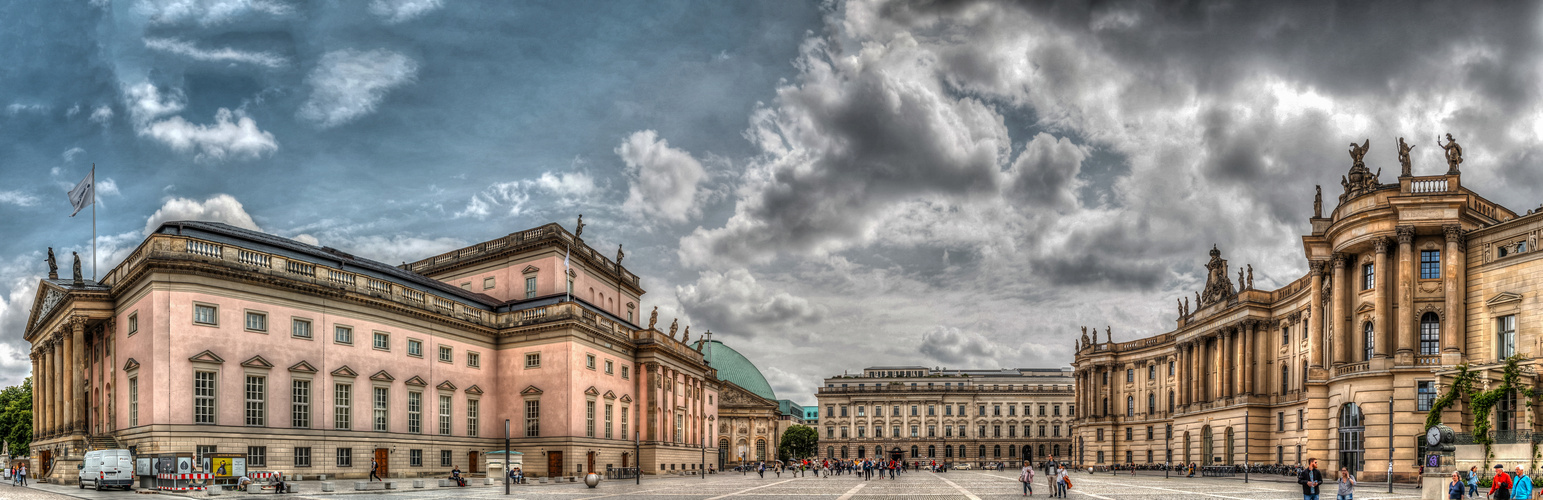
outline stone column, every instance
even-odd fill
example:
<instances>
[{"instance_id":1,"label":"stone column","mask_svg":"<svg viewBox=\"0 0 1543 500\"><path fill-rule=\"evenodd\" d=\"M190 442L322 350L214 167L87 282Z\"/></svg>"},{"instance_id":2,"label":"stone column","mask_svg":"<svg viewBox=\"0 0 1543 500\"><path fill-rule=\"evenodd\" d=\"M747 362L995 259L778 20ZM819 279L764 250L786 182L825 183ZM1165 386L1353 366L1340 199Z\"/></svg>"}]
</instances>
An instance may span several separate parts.
<instances>
[{"instance_id":1,"label":"stone column","mask_svg":"<svg viewBox=\"0 0 1543 500\"><path fill-rule=\"evenodd\" d=\"M61 333L61 341L63 348L61 359L61 396L63 403L63 412L61 418L61 430L68 433L75 431L75 415L78 404L74 395L75 389L79 384L77 368L75 361L79 349L74 340L72 328L68 327L65 331Z\"/></svg>"},{"instance_id":2,"label":"stone column","mask_svg":"<svg viewBox=\"0 0 1543 500\"><path fill-rule=\"evenodd\" d=\"M65 428L65 413L69 408L69 401L64 397L64 365L63 361L65 352L61 334L56 334L53 344L51 364L53 375L51 383L51 395L55 403L51 407L51 417L53 421L53 427L52 431L56 434L62 433Z\"/></svg>"},{"instance_id":3,"label":"stone column","mask_svg":"<svg viewBox=\"0 0 1543 500\"><path fill-rule=\"evenodd\" d=\"M1463 243L1463 232L1459 224L1444 225L1446 240L1444 279L1446 323L1443 327L1442 344L1443 353L1455 353L1460 355L1463 351L1464 333L1464 325L1462 321L1462 296L1463 291L1462 275L1465 267L1461 254ZM1451 364L1446 361L1444 356L1443 364Z\"/></svg>"},{"instance_id":4,"label":"stone column","mask_svg":"<svg viewBox=\"0 0 1543 500\"><path fill-rule=\"evenodd\" d=\"M73 411L70 415L70 424L75 432L85 433L86 427L86 396L84 379L85 353L85 344L84 340L86 317L75 317L71 323L70 352L72 356L70 381L71 385L67 396L73 400Z\"/></svg>"},{"instance_id":5,"label":"stone column","mask_svg":"<svg viewBox=\"0 0 1543 500\"><path fill-rule=\"evenodd\" d=\"M1244 339L1242 351L1245 358L1243 363L1244 367L1242 389L1242 393L1255 394L1254 381L1259 359L1257 355L1258 335L1258 329L1260 322L1256 320L1245 323L1246 332Z\"/></svg>"},{"instance_id":6,"label":"stone column","mask_svg":"<svg viewBox=\"0 0 1543 500\"><path fill-rule=\"evenodd\" d=\"M1417 354L1418 340L1415 325L1417 318L1413 317L1412 297L1417 263L1413 260L1412 241L1414 230L1413 226L1398 226L1397 231L1398 253L1397 286L1398 313L1394 322L1396 340L1396 354L1401 363L1412 362L1412 356Z\"/></svg>"},{"instance_id":7,"label":"stone column","mask_svg":"<svg viewBox=\"0 0 1543 500\"><path fill-rule=\"evenodd\" d=\"M1185 382L1190 374L1188 366L1188 343L1183 343L1177 345L1177 363L1178 373L1175 381L1178 391L1178 405L1189 405L1189 397L1188 384Z\"/></svg>"},{"instance_id":8,"label":"stone column","mask_svg":"<svg viewBox=\"0 0 1543 500\"><path fill-rule=\"evenodd\" d=\"M1321 368L1325 366L1322 322L1324 317L1322 309L1322 277L1324 265L1324 261L1310 261L1310 286L1309 313L1307 333L1308 337L1310 366Z\"/></svg>"},{"instance_id":9,"label":"stone column","mask_svg":"<svg viewBox=\"0 0 1543 500\"><path fill-rule=\"evenodd\" d=\"M36 351L34 350L29 352L29 356L32 378L31 382L32 386L30 393L31 397L32 418L31 423L32 436L36 441L36 436L39 429L38 418L38 391L36 386L38 382L38 359Z\"/></svg>"},{"instance_id":10,"label":"stone column","mask_svg":"<svg viewBox=\"0 0 1543 500\"><path fill-rule=\"evenodd\" d=\"M1221 368L1223 388L1221 394L1224 399L1234 396L1236 390L1235 379L1237 368L1236 358L1232 355L1237 341L1234 337L1234 332L1229 328L1221 333L1219 346L1221 347L1219 355L1221 362L1217 365Z\"/></svg>"},{"instance_id":11,"label":"stone column","mask_svg":"<svg viewBox=\"0 0 1543 500\"><path fill-rule=\"evenodd\" d=\"M1349 363L1352 358L1348 355L1353 349L1352 336L1347 334L1344 319L1345 315L1344 304L1349 291L1347 287L1346 256L1337 253L1332 256L1334 274L1331 282L1332 286L1330 304L1332 310L1329 316L1330 323L1335 340L1335 364Z\"/></svg>"},{"instance_id":12,"label":"stone column","mask_svg":"<svg viewBox=\"0 0 1543 500\"><path fill-rule=\"evenodd\" d=\"M1388 238L1376 238L1374 242L1375 253L1374 268L1374 298L1376 310L1375 341L1373 347L1376 357L1383 358L1391 357L1393 340L1392 318L1390 300L1395 286L1393 282L1397 274L1389 272L1387 254Z\"/></svg>"},{"instance_id":13,"label":"stone column","mask_svg":"<svg viewBox=\"0 0 1543 500\"><path fill-rule=\"evenodd\" d=\"M1199 403L1205 400L1204 384L1206 379L1201 368L1202 362L1205 358L1204 353L1204 342L1203 337L1195 337L1191 343L1193 354L1191 358L1191 366L1190 374L1192 386L1192 403Z\"/></svg>"}]
</instances>

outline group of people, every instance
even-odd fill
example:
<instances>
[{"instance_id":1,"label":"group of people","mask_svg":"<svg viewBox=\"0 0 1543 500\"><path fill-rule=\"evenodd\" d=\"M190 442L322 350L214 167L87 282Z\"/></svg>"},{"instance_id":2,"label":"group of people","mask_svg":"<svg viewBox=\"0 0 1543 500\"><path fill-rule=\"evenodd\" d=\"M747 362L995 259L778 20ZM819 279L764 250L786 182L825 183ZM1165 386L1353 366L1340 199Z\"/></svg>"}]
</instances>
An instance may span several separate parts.
<instances>
[{"instance_id":1,"label":"group of people","mask_svg":"<svg viewBox=\"0 0 1543 500\"><path fill-rule=\"evenodd\" d=\"M1044 462L1047 484L1052 498L1067 498L1067 489L1073 486L1064 464L1051 461ZM1018 479L1023 486L1023 496L1029 496L1033 495L1033 483L1035 479L1035 469L1025 460Z\"/></svg>"},{"instance_id":2,"label":"group of people","mask_svg":"<svg viewBox=\"0 0 1543 500\"><path fill-rule=\"evenodd\" d=\"M286 493L287 486L283 479L282 474L274 474L270 479L268 486L273 488L275 494ZM247 475L242 475L237 480L236 484L238 489L244 490L255 481Z\"/></svg>"},{"instance_id":3,"label":"group of people","mask_svg":"<svg viewBox=\"0 0 1543 500\"><path fill-rule=\"evenodd\" d=\"M1506 473L1504 467L1498 463L1494 465L1495 471L1487 496L1494 500L1531 500L1534 494L1532 481L1522 465L1516 465L1514 475ZM1462 471L1454 471L1451 481L1448 486L1448 499L1453 500L1461 500L1465 497L1472 498L1477 496L1479 476L1476 466L1470 468L1465 477Z\"/></svg>"},{"instance_id":4,"label":"group of people","mask_svg":"<svg viewBox=\"0 0 1543 500\"><path fill-rule=\"evenodd\" d=\"M28 467L24 464L17 466L13 466L6 470L7 476L11 481L13 486L26 486L27 484Z\"/></svg>"}]
</instances>

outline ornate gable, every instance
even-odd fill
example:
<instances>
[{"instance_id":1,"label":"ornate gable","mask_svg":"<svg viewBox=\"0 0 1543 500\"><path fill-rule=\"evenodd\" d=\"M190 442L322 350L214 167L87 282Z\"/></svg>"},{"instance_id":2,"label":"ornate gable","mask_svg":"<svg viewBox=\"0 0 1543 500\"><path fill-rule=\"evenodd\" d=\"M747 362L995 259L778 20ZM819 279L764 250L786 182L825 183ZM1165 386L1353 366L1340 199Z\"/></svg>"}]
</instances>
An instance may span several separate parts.
<instances>
[{"instance_id":1,"label":"ornate gable","mask_svg":"<svg viewBox=\"0 0 1543 500\"><path fill-rule=\"evenodd\" d=\"M621 396L620 401L624 403L630 403L634 400L629 396L631 395L625 395Z\"/></svg>"},{"instance_id":2,"label":"ornate gable","mask_svg":"<svg viewBox=\"0 0 1543 500\"><path fill-rule=\"evenodd\" d=\"M318 370L307 362L303 360L287 368L291 372L308 373L316 373Z\"/></svg>"},{"instance_id":3,"label":"ornate gable","mask_svg":"<svg viewBox=\"0 0 1543 500\"><path fill-rule=\"evenodd\" d=\"M220 357L209 350L205 350L189 358L190 361L197 363L204 363L221 364L225 361Z\"/></svg>"},{"instance_id":4,"label":"ornate gable","mask_svg":"<svg viewBox=\"0 0 1543 500\"><path fill-rule=\"evenodd\" d=\"M354 371L346 365L345 365L331 372L331 375L335 377L356 377L358 373Z\"/></svg>"},{"instance_id":5,"label":"ornate gable","mask_svg":"<svg viewBox=\"0 0 1543 500\"><path fill-rule=\"evenodd\" d=\"M483 390L478 386L474 384L463 391L468 394L479 395L483 394Z\"/></svg>"},{"instance_id":6,"label":"ornate gable","mask_svg":"<svg viewBox=\"0 0 1543 500\"><path fill-rule=\"evenodd\" d=\"M451 382L447 380L443 382L436 386L439 390L453 391L458 388Z\"/></svg>"},{"instance_id":7,"label":"ornate gable","mask_svg":"<svg viewBox=\"0 0 1543 500\"><path fill-rule=\"evenodd\" d=\"M134 370L140 367L140 363L133 358L129 358L126 363L122 369L123 371L127 371Z\"/></svg>"},{"instance_id":8,"label":"ornate gable","mask_svg":"<svg viewBox=\"0 0 1543 500\"><path fill-rule=\"evenodd\" d=\"M370 380L386 382L390 382L395 380L387 371L382 370L369 377Z\"/></svg>"},{"instance_id":9,"label":"ornate gable","mask_svg":"<svg viewBox=\"0 0 1543 500\"><path fill-rule=\"evenodd\" d=\"M617 398L616 394L612 391L608 391L604 394L604 398L609 400L613 400Z\"/></svg>"},{"instance_id":10,"label":"ornate gable","mask_svg":"<svg viewBox=\"0 0 1543 500\"><path fill-rule=\"evenodd\" d=\"M418 376L414 376L404 382L405 385L412 386L426 386L427 382Z\"/></svg>"},{"instance_id":11,"label":"ornate gable","mask_svg":"<svg viewBox=\"0 0 1543 500\"><path fill-rule=\"evenodd\" d=\"M40 281L40 285L36 294L26 327L25 333L30 333L38 326L39 322L46 320L49 315L67 296L67 291L47 281Z\"/></svg>"},{"instance_id":12,"label":"ornate gable","mask_svg":"<svg viewBox=\"0 0 1543 500\"><path fill-rule=\"evenodd\" d=\"M1507 303L1520 301L1523 297L1519 294L1510 292L1502 292L1487 300L1486 305L1493 307Z\"/></svg>"},{"instance_id":13,"label":"ornate gable","mask_svg":"<svg viewBox=\"0 0 1543 500\"><path fill-rule=\"evenodd\" d=\"M533 265L529 265L521 271L526 274L539 272L540 269Z\"/></svg>"},{"instance_id":14,"label":"ornate gable","mask_svg":"<svg viewBox=\"0 0 1543 500\"><path fill-rule=\"evenodd\" d=\"M542 390L533 385L532 385L521 391L520 395L537 395L544 394Z\"/></svg>"},{"instance_id":15,"label":"ornate gable","mask_svg":"<svg viewBox=\"0 0 1543 500\"><path fill-rule=\"evenodd\" d=\"M256 355L241 363L241 366L251 368L269 369L274 366L260 355Z\"/></svg>"},{"instance_id":16,"label":"ornate gable","mask_svg":"<svg viewBox=\"0 0 1543 500\"><path fill-rule=\"evenodd\" d=\"M590 396L596 396L600 394L595 386L591 386L583 392L584 394Z\"/></svg>"},{"instance_id":17,"label":"ornate gable","mask_svg":"<svg viewBox=\"0 0 1543 500\"><path fill-rule=\"evenodd\" d=\"M719 393L720 407L727 406L750 408L767 407L776 408L778 403L755 394L736 385L731 382L723 381L723 385Z\"/></svg>"}]
</instances>

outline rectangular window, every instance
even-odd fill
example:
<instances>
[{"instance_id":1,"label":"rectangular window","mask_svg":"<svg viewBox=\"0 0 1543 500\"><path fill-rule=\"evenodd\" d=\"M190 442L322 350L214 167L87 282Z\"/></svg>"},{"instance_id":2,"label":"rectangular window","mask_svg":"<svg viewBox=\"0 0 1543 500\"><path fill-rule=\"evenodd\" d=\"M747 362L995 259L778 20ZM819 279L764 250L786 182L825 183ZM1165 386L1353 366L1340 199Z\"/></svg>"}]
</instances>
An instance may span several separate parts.
<instances>
[{"instance_id":1,"label":"rectangular window","mask_svg":"<svg viewBox=\"0 0 1543 500\"><path fill-rule=\"evenodd\" d=\"M297 447L293 449L294 465L296 467L311 467L311 447Z\"/></svg>"},{"instance_id":2,"label":"rectangular window","mask_svg":"<svg viewBox=\"0 0 1543 500\"><path fill-rule=\"evenodd\" d=\"M613 404L606 404L605 407L604 433L606 439L613 439Z\"/></svg>"},{"instance_id":3,"label":"rectangular window","mask_svg":"<svg viewBox=\"0 0 1543 500\"><path fill-rule=\"evenodd\" d=\"M265 378L260 376L249 376L245 377L245 422L247 426L265 426Z\"/></svg>"},{"instance_id":4,"label":"rectangular window","mask_svg":"<svg viewBox=\"0 0 1543 500\"><path fill-rule=\"evenodd\" d=\"M302 319L292 319L292 337L308 339L312 338L312 325L311 321Z\"/></svg>"},{"instance_id":5,"label":"rectangular window","mask_svg":"<svg viewBox=\"0 0 1543 500\"><path fill-rule=\"evenodd\" d=\"M612 360L607 360L603 363L605 368L604 372L609 375L614 373L614 364Z\"/></svg>"},{"instance_id":6,"label":"rectangular window","mask_svg":"<svg viewBox=\"0 0 1543 500\"><path fill-rule=\"evenodd\" d=\"M1278 416L1277 431L1285 431L1285 412L1278 412Z\"/></svg>"},{"instance_id":7,"label":"rectangular window","mask_svg":"<svg viewBox=\"0 0 1543 500\"><path fill-rule=\"evenodd\" d=\"M1375 286L1375 269L1373 264L1365 264L1362 266L1363 290L1372 290Z\"/></svg>"},{"instance_id":8,"label":"rectangular window","mask_svg":"<svg viewBox=\"0 0 1543 500\"><path fill-rule=\"evenodd\" d=\"M137 377L129 378L129 390L130 408L129 413L130 427L138 426L138 388Z\"/></svg>"},{"instance_id":9,"label":"rectangular window","mask_svg":"<svg viewBox=\"0 0 1543 500\"><path fill-rule=\"evenodd\" d=\"M210 305L194 304L194 323L206 325L218 325L218 320L217 307Z\"/></svg>"},{"instance_id":10,"label":"rectangular window","mask_svg":"<svg viewBox=\"0 0 1543 500\"><path fill-rule=\"evenodd\" d=\"M526 277L526 298L528 299L536 297L537 282L536 277L532 276L530 277Z\"/></svg>"},{"instance_id":11,"label":"rectangular window","mask_svg":"<svg viewBox=\"0 0 1543 500\"><path fill-rule=\"evenodd\" d=\"M441 450L440 455L440 467L450 467L453 465L452 461L453 459L451 450Z\"/></svg>"},{"instance_id":12,"label":"rectangular window","mask_svg":"<svg viewBox=\"0 0 1543 500\"><path fill-rule=\"evenodd\" d=\"M266 446L248 446L247 451L247 458L246 465L249 467L266 467Z\"/></svg>"},{"instance_id":13,"label":"rectangular window","mask_svg":"<svg viewBox=\"0 0 1543 500\"><path fill-rule=\"evenodd\" d=\"M1508 358L1516 353L1516 317L1514 314L1499 317L1497 321L1497 351L1498 359L1502 360Z\"/></svg>"},{"instance_id":14,"label":"rectangular window","mask_svg":"<svg viewBox=\"0 0 1543 500\"><path fill-rule=\"evenodd\" d=\"M1420 279L1437 279L1441 278L1441 265L1440 250L1422 250L1420 253Z\"/></svg>"},{"instance_id":15,"label":"rectangular window","mask_svg":"<svg viewBox=\"0 0 1543 500\"><path fill-rule=\"evenodd\" d=\"M1291 337L1290 332L1290 327L1282 327L1282 345L1289 345Z\"/></svg>"},{"instance_id":16,"label":"rectangular window","mask_svg":"<svg viewBox=\"0 0 1543 500\"><path fill-rule=\"evenodd\" d=\"M442 345L438 347L438 351L439 361L448 363L453 362L453 351L451 347Z\"/></svg>"},{"instance_id":17,"label":"rectangular window","mask_svg":"<svg viewBox=\"0 0 1543 500\"><path fill-rule=\"evenodd\" d=\"M479 400L471 399L467 401L467 437L478 437L478 424L479 420L480 404Z\"/></svg>"},{"instance_id":18,"label":"rectangular window","mask_svg":"<svg viewBox=\"0 0 1543 500\"><path fill-rule=\"evenodd\" d=\"M451 396L447 395L440 395L439 400L439 435L451 435Z\"/></svg>"},{"instance_id":19,"label":"rectangular window","mask_svg":"<svg viewBox=\"0 0 1543 500\"><path fill-rule=\"evenodd\" d=\"M336 448L336 467L352 467L352 448Z\"/></svg>"},{"instance_id":20,"label":"rectangular window","mask_svg":"<svg viewBox=\"0 0 1543 500\"><path fill-rule=\"evenodd\" d=\"M267 314L259 312L247 311L245 315L245 329L249 331L262 332L267 332Z\"/></svg>"},{"instance_id":21,"label":"rectangular window","mask_svg":"<svg viewBox=\"0 0 1543 500\"><path fill-rule=\"evenodd\" d=\"M409 339L407 342L407 355L415 357L422 357L422 342L414 339Z\"/></svg>"},{"instance_id":22,"label":"rectangular window","mask_svg":"<svg viewBox=\"0 0 1543 500\"><path fill-rule=\"evenodd\" d=\"M1127 369L1127 383L1133 383L1134 379L1134 370L1132 369Z\"/></svg>"},{"instance_id":23,"label":"rectangular window","mask_svg":"<svg viewBox=\"0 0 1543 500\"><path fill-rule=\"evenodd\" d=\"M421 449L411 449L409 452L409 466L414 467L422 467L422 463L423 457Z\"/></svg>"},{"instance_id":24,"label":"rectangular window","mask_svg":"<svg viewBox=\"0 0 1543 500\"><path fill-rule=\"evenodd\" d=\"M216 387L214 372L200 371L195 372L194 424L215 424Z\"/></svg>"},{"instance_id":25,"label":"rectangular window","mask_svg":"<svg viewBox=\"0 0 1543 500\"><path fill-rule=\"evenodd\" d=\"M335 342L342 344L352 344L352 329L345 326L335 326Z\"/></svg>"},{"instance_id":26,"label":"rectangular window","mask_svg":"<svg viewBox=\"0 0 1543 500\"><path fill-rule=\"evenodd\" d=\"M1417 381L1417 394L1418 398L1417 411L1427 412L1431 409L1433 402L1436 397L1436 393L1433 381Z\"/></svg>"},{"instance_id":27,"label":"rectangular window","mask_svg":"<svg viewBox=\"0 0 1543 500\"><path fill-rule=\"evenodd\" d=\"M422 432L421 412L422 402L422 392L410 391L408 394L407 404L408 402L407 413L408 432L416 434Z\"/></svg>"},{"instance_id":28,"label":"rectangular window","mask_svg":"<svg viewBox=\"0 0 1543 500\"><path fill-rule=\"evenodd\" d=\"M130 336L138 332L138 317L137 312L129 315L128 322L127 335Z\"/></svg>"},{"instance_id":29,"label":"rectangular window","mask_svg":"<svg viewBox=\"0 0 1543 500\"><path fill-rule=\"evenodd\" d=\"M535 368L540 366L540 353L527 353L525 356L525 368Z\"/></svg>"},{"instance_id":30,"label":"rectangular window","mask_svg":"<svg viewBox=\"0 0 1543 500\"><path fill-rule=\"evenodd\" d=\"M629 379L629 366L625 365L621 367L621 377L624 379Z\"/></svg>"},{"instance_id":31,"label":"rectangular window","mask_svg":"<svg viewBox=\"0 0 1543 500\"><path fill-rule=\"evenodd\" d=\"M525 433L526 437L540 437L539 417L540 407L538 400L525 401Z\"/></svg>"},{"instance_id":32,"label":"rectangular window","mask_svg":"<svg viewBox=\"0 0 1543 500\"><path fill-rule=\"evenodd\" d=\"M1101 428L1096 430L1096 437L1095 441L1100 442L1104 441L1104 429Z\"/></svg>"},{"instance_id":33,"label":"rectangular window","mask_svg":"<svg viewBox=\"0 0 1543 500\"><path fill-rule=\"evenodd\" d=\"M480 353L474 352L467 352L467 366L472 367L480 367Z\"/></svg>"},{"instance_id":34,"label":"rectangular window","mask_svg":"<svg viewBox=\"0 0 1543 500\"><path fill-rule=\"evenodd\" d=\"M629 418L628 420L629 412L629 407L622 407L621 412L621 435L622 439L627 439L629 435L628 430Z\"/></svg>"},{"instance_id":35,"label":"rectangular window","mask_svg":"<svg viewBox=\"0 0 1543 500\"><path fill-rule=\"evenodd\" d=\"M586 437L593 438L595 435L595 401L586 401L586 428L585 433Z\"/></svg>"},{"instance_id":36,"label":"rectangular window","mask_svg":"<svg viewBox=\"0 0 1543 500\"><path fill-rule=\"evenodd\" d=\"M389 334L384 332L373 332L373 348L383 350L389 350Z\"/></svg>"},{"instance_id":37,"label":"rectangular window","mask_svg":"<svg viewBox=\"0 0 1543 500\"><path fill-rule=\"evenodd\" d=\"M351 401L351 386L347 384L336 384L334 398L334 429L347 430L351 428L351 413L350 409Z\"/></svg>"},{"instance_id":38,"label":"rectangular window","mask_svg":"<svg viewBox=\"0 0 1543 500\"><path fill-rule=\"evenodd\" d=\"M596 357L592 354L586 354L586 363L585 365L587 369L594 370L596 367Z\"/></svg>"},{"instance_id":39,"label":"rectangular window","mask_svg":"<svg viewBox=\"0 0 1543 500\"><path fill-rule=\"evenodd\" d=\"M1133 439L1133 428L1129 427L1128 426L1125 430L1126 437L1124 438L1128 441L1132 441Z\"/></svg>"},{"instance_id":40,"label":"rectangular window","mask_svg":"<svg viewBox=\"0 0 1543 500\"><path fill-rule=\"evenodd\" d=\"M486 289L491 289L495 287L496 282L494 277L485 277L483 283L483 287L486 291Z\"/></svg>"},{"instance_id":41,"label":"rectangular window","mask_svg":"<svg viewBox=\"0 0 1543 500\"><path fill-rule=\"evenodd\" d=\"M299 428L310 428L310 380L292 380L292 427Z\"/></svg>"}]
</instances>

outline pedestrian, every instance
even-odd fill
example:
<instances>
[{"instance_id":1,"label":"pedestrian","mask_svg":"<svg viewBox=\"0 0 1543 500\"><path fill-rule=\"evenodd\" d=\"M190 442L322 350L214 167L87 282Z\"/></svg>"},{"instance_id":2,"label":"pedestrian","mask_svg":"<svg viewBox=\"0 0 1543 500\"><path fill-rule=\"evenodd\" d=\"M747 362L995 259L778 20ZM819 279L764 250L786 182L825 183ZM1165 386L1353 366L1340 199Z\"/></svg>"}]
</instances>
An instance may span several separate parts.
<instances>
[{"instance_id":1,"label":"pedestrian","mask_svg":"<svg viewBox=\"0 0 1543 500\"><path fill-rule=\"evenodd\" d=\"M1494 467L1495 471L1495 475L1492 480L1492 486L1488 493L1491 500L1511 500L1510 494L1513 486L1510 476L1504 470L1503 466L1497 463Z\"/></svg>"},{"instance_id":2,"label":"pedestrian","mask_svg":"<svg viewBox=\"0 0 1543 500\"><path fill-rule=\"evenodd\" d=\"M764 462L759 462L757 466L757 471L760 478L764 478L764 474L766 470L766 466Z\"/></svg>"},{"instance_id":3,"label":"pedestrian","mask_svg":"<svg viewBox=\"0 0 1543 500\"><path fill-rule=\"evenodd\" d=\"M1317 468L1317 462L1316 458L1309 458L1309 468L1298 474L1298 483L1302 485L1302 489L1304 500L1319 500L1319 496L1320 492L1319 487L1322 481L1322 474Z\"/></svg>"},{"instance_id":4,"label":"pedestrian","mask_svg":"<svg viewBox=\"0 0 1543 500\"><path fill-rule=\"evenodd\" d=\"M1510 497L1517 500L1531 500L1533 493L1533 485L1530 476L1526 475L1523 467L1519 465L1515 467L1516 472Z\"/></svg>"},{"instance_id":5,"label":"pedestrian","mask_svg":"<svg viewBox=\"0 0 1543 500\"><path fill-rule=\"evenodd\" d=\"M23 464L20 468L18 476L20 481L20 486L27 486L27 479L29 471L27 464Z\"/></svg>"},{"instance_id":6,"label":"pedestrian","mask_svg":"<svg viewBox=\"0 0 1543 500\"><path fill-rule=\"evenodd\" d=\"M1451 481L1448 486L1448 500L1463 500L1465 488L1466 485L1462 477L1462 473L1459 471L1454 471L1452 475Z\"/></svg>"},{"instance_id":7,"label":"pedestrian","mask_svg":"<svg viewBox=\"0 0 1543 500\"><path fill-rule=\"evenodd\" d=\"M1468 498L1476 498L1478 474L1475 466L1471 466L1469 471L1467 480L1468 486Z\"/></svg>"},{"instance_id":8,"label":"pedestrian","mask_svg":"<svg viewBox=\"0 0 1543 500\"><path fill-rule=\"evenodd\" d=\"M1065 467L1058 467L1056 475L1056 494L1061 498L1066 498L1067 484L1069 480Z\"/></svg>"},{"instance_id":9,"label":"pedestrian","mask_svg":"<svg viewBox=\"0 0 1543 500\"><path fill-rule=\"evenodd\" d=\"M1356 484L1356 478L1350 473L1346 467L1342 467L1339 472L1337 483L1338 487L1336 495L1336 500L1353 500L1354 488Z\"/></svg>"},{"instance_id":10,"label":"pedestrian","mask_svg":"<svg viewBox=\"0 0 1543 500\"><path fill-rule=\"evenodd\" d=\"M1019 476L1019 480L1023 485L1023 496L1027 496L1032 495L1032 482L1034 478L1034 469L1028 461L1025 461Z\"/></svg>"},{"instance_id":11,"label":"pedestrian","mask_svg":"<svg viewBox=\"0 0 1543 500\"><path fill-rule=\"evenodd\" d=\"M378 471L379 463L374 459L372 459L371 464L371 468L370 472L369 481L381 480L378 475Z\"/></svg>"}]
</instances>

